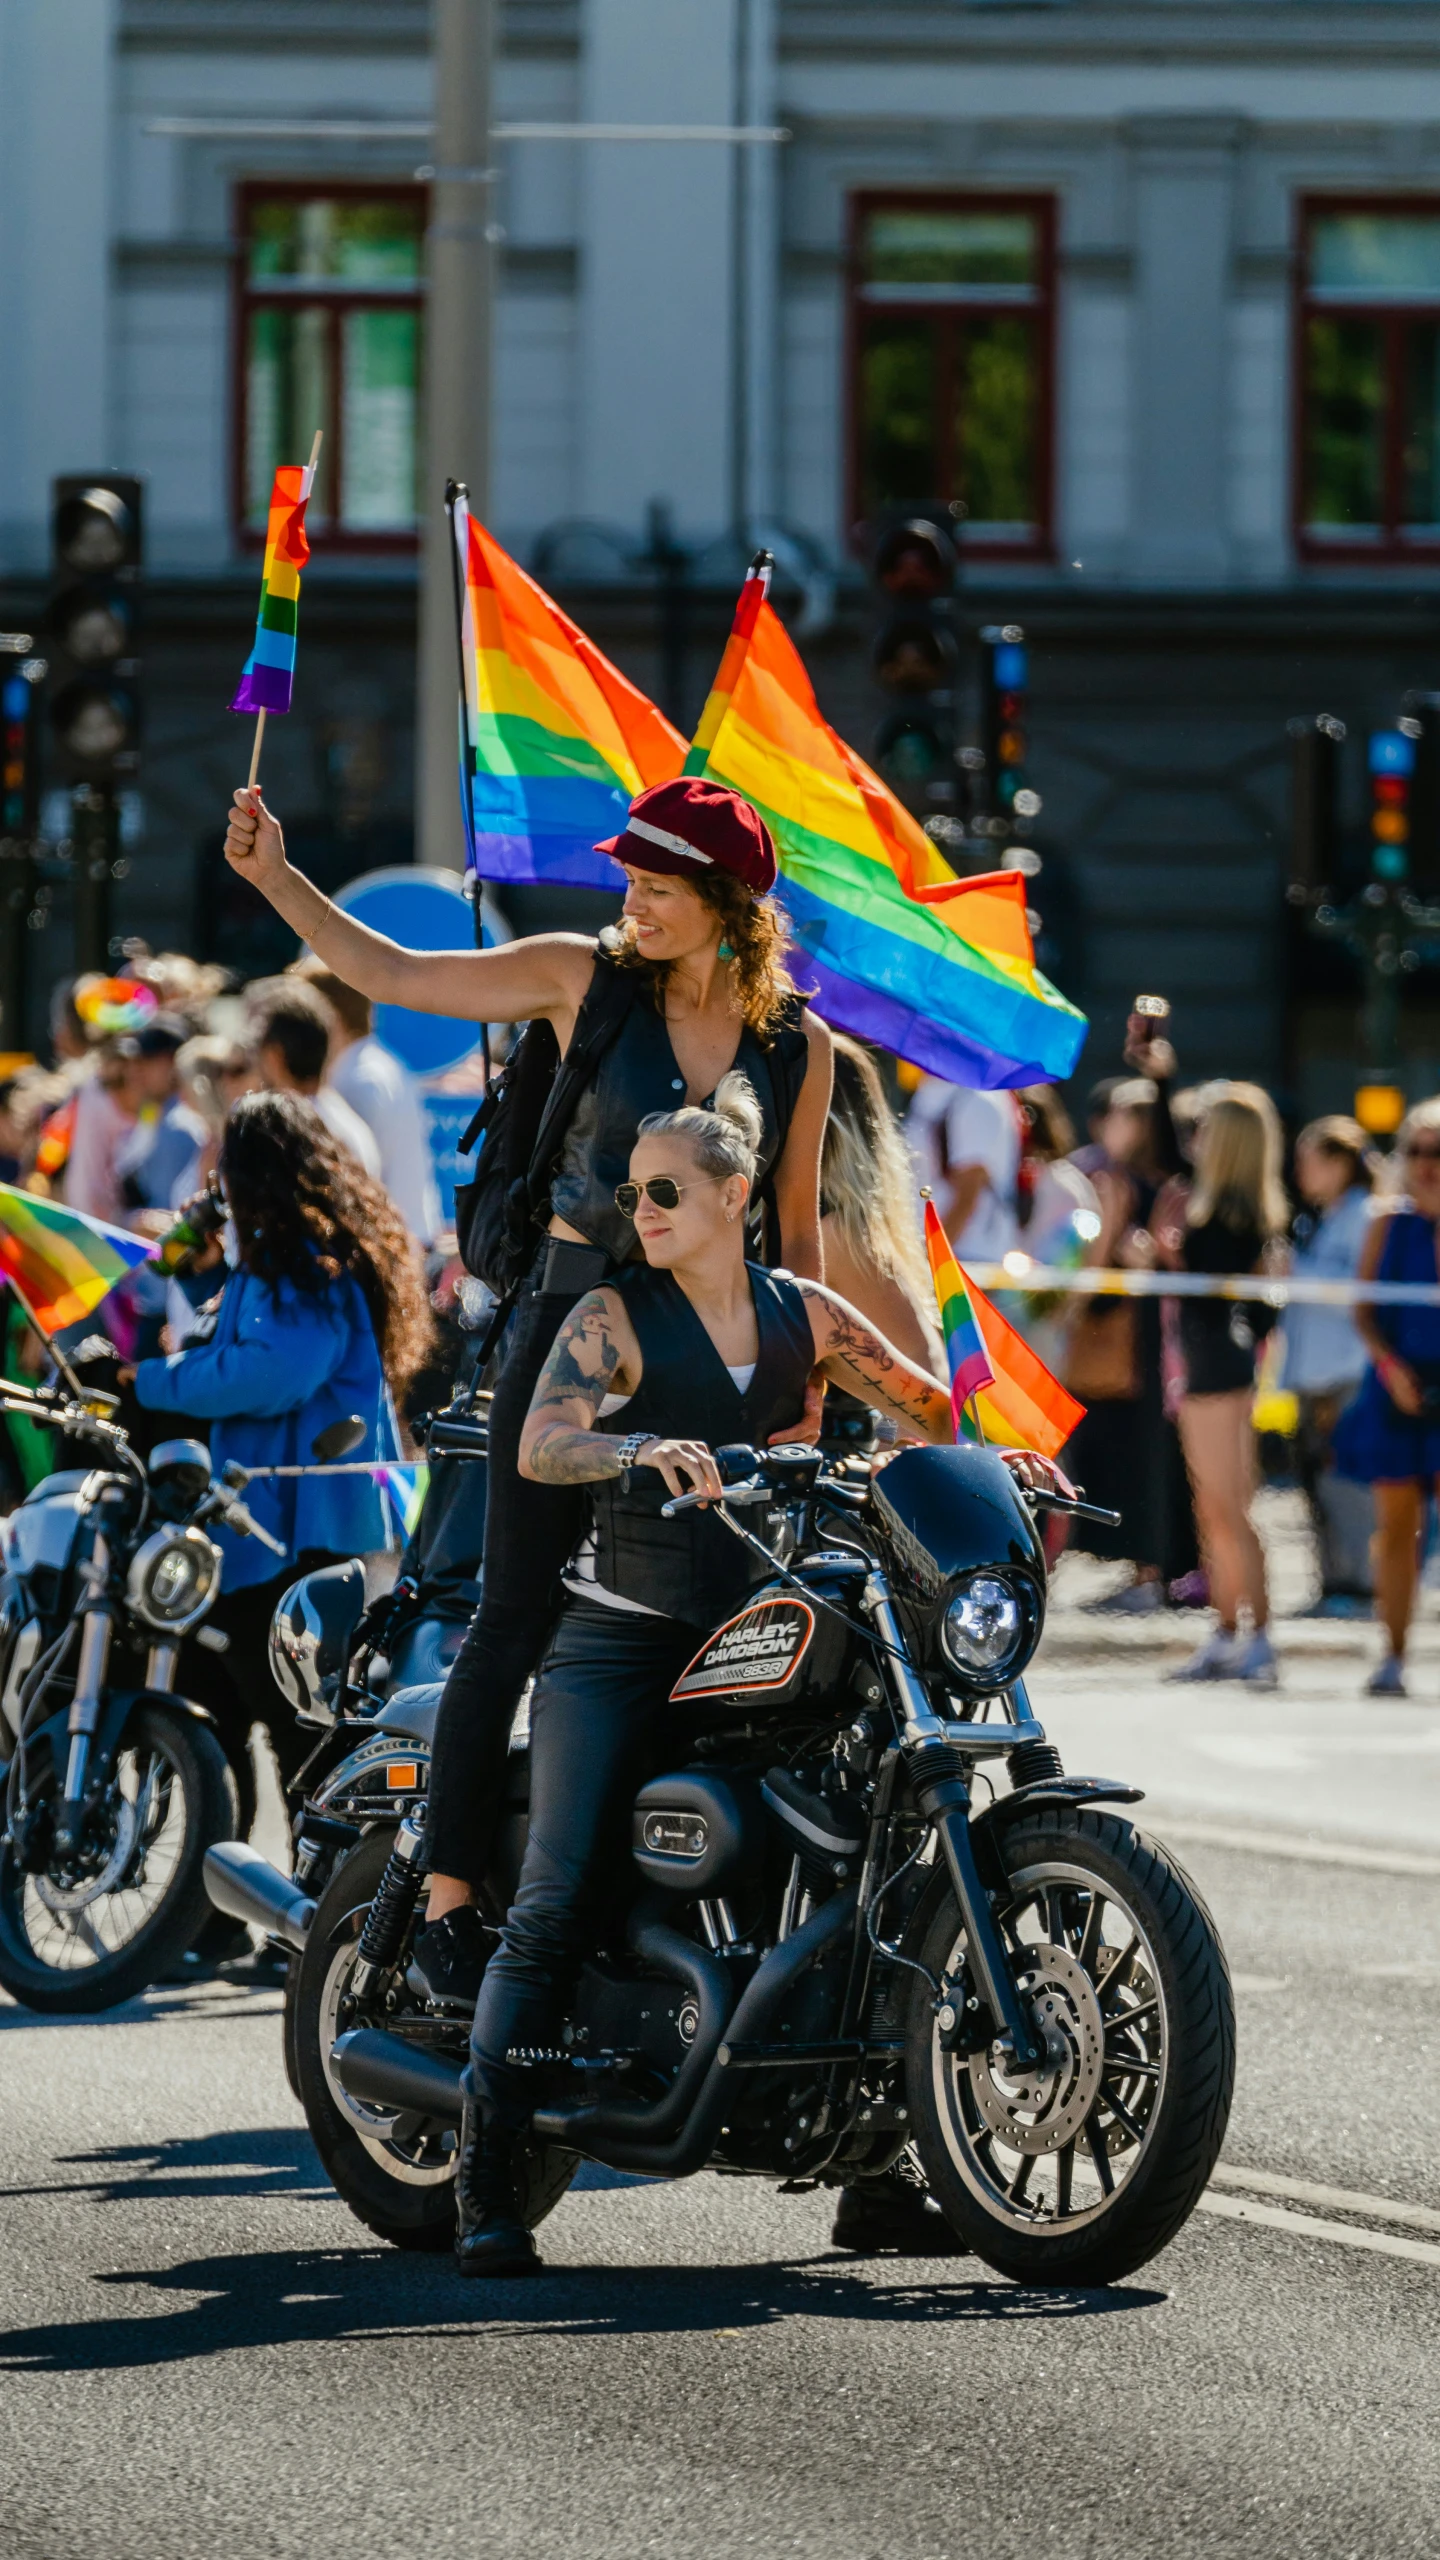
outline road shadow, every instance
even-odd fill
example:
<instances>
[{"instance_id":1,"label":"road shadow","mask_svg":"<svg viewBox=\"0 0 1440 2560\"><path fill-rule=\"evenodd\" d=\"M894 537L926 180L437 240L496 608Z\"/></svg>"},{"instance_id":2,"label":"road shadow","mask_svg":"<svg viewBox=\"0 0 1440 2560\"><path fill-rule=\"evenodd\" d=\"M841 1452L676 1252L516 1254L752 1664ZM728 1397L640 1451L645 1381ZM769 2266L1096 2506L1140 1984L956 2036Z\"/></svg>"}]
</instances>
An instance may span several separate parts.
<instances>
[{"instance_id":1,"label":"road shadow","mask_svg":"<svg viewBox=\"0 0 1440 2560\"><path fill-rule=\"evenodd\" d=\"M740 2268L701 2265L642 2268L585 2265L551 2270L525 2281L463 2283L448 2259L384 2251L318 2249L212 2256L157 2270L95 2275L108 2294L95 2318L0 2332L0 2372L46 2374L132 2370L204 2360L221 2353L371 2339L623 2337L753 2331L797 2319L843 2320L891 2325L1090 2321L1153 2307L1168 2297L1152 2287L1027 2289L987 2275L900 2273L896 2260L863 2266L831 2258L771 2261ZM138 2290L147 2298L137 2315L128 2314L115 2297ZM173 2309L157 2309L156 2298L176 2297Z\"/></svg>"},{"instance_id":2,"label":"road shadow","mask_svg":"<svg viewBox=\"0 0 1440 2560\"><path fill-rule=\"evenodd\" d=\"M74 2170L93 2173L24 2186L0 2187L0 2200L51 2195L84 2196L104 2204L171 2197L188 2199L281 2195L333 2202L333 2189L324 2174L305 2127L301 2126L234 2130L132 2145L107 2145L88 2152L56 2156L56 2171Z\"/></svg>"},{"instance_id":3,"label":"road shadow","mask_svg":"<svg viewBox=\"0 0 1440 2560\"><path fill-rule=\"evenodd\" d=\"M0 2034L15 2030L60 2029L99 2024L129 2026L163 2023L173 2019L193 2021L201 2017L281 2016L284 1989L275 1983L229 1983L213 1977L193 1984L159 1985L118 2006L65 2013L35 2011L0 1995Z\"/></svg>"}]
</instances>

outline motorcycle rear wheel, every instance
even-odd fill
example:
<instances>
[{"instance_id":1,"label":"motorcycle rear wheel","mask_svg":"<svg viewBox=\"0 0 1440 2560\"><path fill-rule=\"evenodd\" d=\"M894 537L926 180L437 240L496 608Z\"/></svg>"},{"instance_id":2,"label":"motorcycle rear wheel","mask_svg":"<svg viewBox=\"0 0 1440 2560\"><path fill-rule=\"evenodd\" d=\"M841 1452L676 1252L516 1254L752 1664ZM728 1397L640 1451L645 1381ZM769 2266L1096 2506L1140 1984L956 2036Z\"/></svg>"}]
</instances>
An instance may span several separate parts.
<instances>
[{"instance_id":1,"label":"motorcycle rear wheel","mask_svg":"<svg viewBox=\"0 0 1440 2560\"><path fill-rule=\"evenodd\" d=\"M931 1987L913 1978L905 2081L919 2156L937 2203L976 2255L1015 2280L1092 2287L1114 2283L1154 2257L1182 2227L1203 2192L1224 2138L1233 2086L1236 2029L1228 1968L1211 1916L1188 1877L1164 1849L1112 1815L1062 1808L1021 1819L1001 1836L1011 1891L996 1912L1008 1942L1025 1963L1026 1994L1050 2049L1040 2071L1008 2070L996 2049L946 2053ZM938 1872L917 1917L910 1947L931 1974L964 1994L964 1930L947 1875Z\"/></svg>"},{"instance_id":2,"label":"motorcycle rear wheel","mask_svg":"<svg viewBox=\"0 0 1440 2560\"><path fill-rule=\"evenodd\" d=\"M239 1812L234 1781L215 1733L194 1715L147 1703L128 1722L103 1802L111 1813L115 1844L97 1876L70 1883L25 1869L10 1838L0 1841L0 1983L21 2005L49 2014L85 2014L112 2008L141 1992L180 1962L211 1912L203 1881L203 1855L212 1844L235 1834Z\"/></svg>"},{"instance_id":3,"label":"motorcycle rear wheel","mask_svg":"<svg viewBox=\"0 0 1440 2560\"><path fill-rule=\"evenodd\" d=\"M331 2074L328 2055L341 2023L338 2012L355 1960L362 1929L394 1845L390 1828L373 1829L338 1863L320 1900L295 1972L293 2045L298 2091L321 2162L343 2202L370 2231L400 2249L440 2252L451 2247L455 2233L454 2129L433 2124L402 2127L346 2095ZM577 2153L532 2144L525 2156L521 2178L523 2217L533 2230L569 2188L579 2164ZM375 2023L396 2025L390 2016L377 2016Z\"/></svg>"}]
</instances>

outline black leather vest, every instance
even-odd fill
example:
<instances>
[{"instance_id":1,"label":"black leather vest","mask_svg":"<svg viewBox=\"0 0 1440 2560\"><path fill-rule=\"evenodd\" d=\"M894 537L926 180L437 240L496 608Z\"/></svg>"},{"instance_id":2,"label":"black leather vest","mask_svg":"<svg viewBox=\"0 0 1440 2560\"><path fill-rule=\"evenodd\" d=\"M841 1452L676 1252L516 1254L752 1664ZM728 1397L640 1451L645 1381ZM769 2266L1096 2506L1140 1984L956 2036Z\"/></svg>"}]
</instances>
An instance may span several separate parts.
<instances>
[{"instance_id":1,"label":"black leather vest","mask_svg":"<svg viewBox=\"0 0 1440 2560\"><path fill-rule=\"evenodd\" d=\"M626 1179L640 1122L647 1116L682 1108L686 1092L665 1024L641 988L623 1028L606 1053L595 1079L576 1103L550 1186L550 1209L619 1264L627 1263L637 1251L633 1226L614 1206L613 1189ZM780 1149L788 1111L783 1116L776 1075L802 1076L805 1040L798 1004L794 1022L784 1025L768 1049L747 1026L742 1030L734 1065L749 1078L761 1110L764 1126L753 1196L757 1201Z\"/></svg>"},{"instance_id":2,"label":"black leather vest","mask_svg":"<svg viewBox=\"0 0 1440 2560\"><path fill-rule=\"evenodd\" d=\"M617 1278L644 1359L640 1387L622 1409L596 1426L616 1438L636 1433L703 1440L712 1448L741 1441L759 1447L801 1419L807 1381L815 1360L813 1338L802 1292L788 1276L748 1262L759 1336L757 1364L748 1390L739 1391L689 1301L670 1274L641 1263ZM659 1471L642 1466L630 1471L628 1492L619 1478L593 1487L596 1580L610 1591L671 1617L709 1628L737 1608L766 1568L709 1512L690 1511L669 1522L659 1516L670 1494Z\"/></svg>"}]
</instances>

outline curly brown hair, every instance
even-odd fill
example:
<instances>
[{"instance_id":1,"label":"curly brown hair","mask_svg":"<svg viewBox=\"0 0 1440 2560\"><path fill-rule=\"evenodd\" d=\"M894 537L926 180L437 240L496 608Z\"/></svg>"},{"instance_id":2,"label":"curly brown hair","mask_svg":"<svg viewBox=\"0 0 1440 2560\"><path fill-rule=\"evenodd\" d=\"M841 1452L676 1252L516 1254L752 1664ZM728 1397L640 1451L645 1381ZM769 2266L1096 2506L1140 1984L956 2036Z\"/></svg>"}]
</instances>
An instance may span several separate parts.
<instances>
[{"instance_id":1,"label":"curly brown hair","mask_svg":"<svg viewBox=\"0 0 1440 2560\"><path fill-rule=\"evenodd\" d=\"M434 1325L417 1248L388 1194L332 1135L311 1101L283 1091L242 1096L227 1121L218 1167L233 1218L242 1265L274 1288L282 1279L306 1294L319 1294L344 1270L353 1273L366 1299L385 1372L394 1391L400 1392L424 1363L431 1349Z\"/></svg>"},{"instance_id":2,"label":"curly brown hair","mask_svg":"<svg viewBox=\"0 0 1440 2560\"><path fill-rule=\"evenodd\" d=\"M720 919L723 938L733 951L732 984L744 1022L764 1041L770 1040L781 1027L798 992L785 961L792 942L789 921L783 909L769 896L758 897L734 876L715 867L690 884L704 905ZM643 970L659 1007L671 963L646 961L639 952L633 924L626 919L608 938L607 946L618 964Z\"/></svg>"}]
</instances>

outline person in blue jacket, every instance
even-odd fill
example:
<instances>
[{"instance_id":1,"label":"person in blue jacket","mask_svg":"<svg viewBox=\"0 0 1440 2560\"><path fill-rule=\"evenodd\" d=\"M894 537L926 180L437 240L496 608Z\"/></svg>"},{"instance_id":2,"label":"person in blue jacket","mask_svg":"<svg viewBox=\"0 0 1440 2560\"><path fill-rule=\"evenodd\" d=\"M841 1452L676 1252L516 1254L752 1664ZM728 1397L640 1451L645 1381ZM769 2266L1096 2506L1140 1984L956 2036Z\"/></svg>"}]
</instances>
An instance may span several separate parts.
<instances>
[{"instance_id":1,"label":"person in blue jacket","mask_svg":"<svg viewBox=\"0 0 1440 2560\"><path fill-rule=\"evenodd\" d=\"M208 1420L213 1468L233 1459L250 1468L311 1464L314 1437L330 1423L358 1415L366 1430L351 1459L384 1461L400 1455L390 1394L412 1378L428 1351L432 1322L416 1247L387 1194L331 1135L310 1102L286 1093L242 1097L228 1120L217 1169L234 1230L234 1262L207 1330L170 1355L142 1360L133 1374L137 1400L152 1412ZM223 1592L208 1622L230 1638L206 1692L240 1790L242 1837L250 1828L256 1799L246 1740L252 1722L265 1722L286 1783L311 1746L269 1675L268 1626L281 1592L302 1572L381 1548L387 1540L383 1493L372 1475L314 1475L256 1480L245 1496L255 1520L285 1545L284 1565L257 1539L216 1530L223 1553Z\"/></svg>"}]
</instances>

